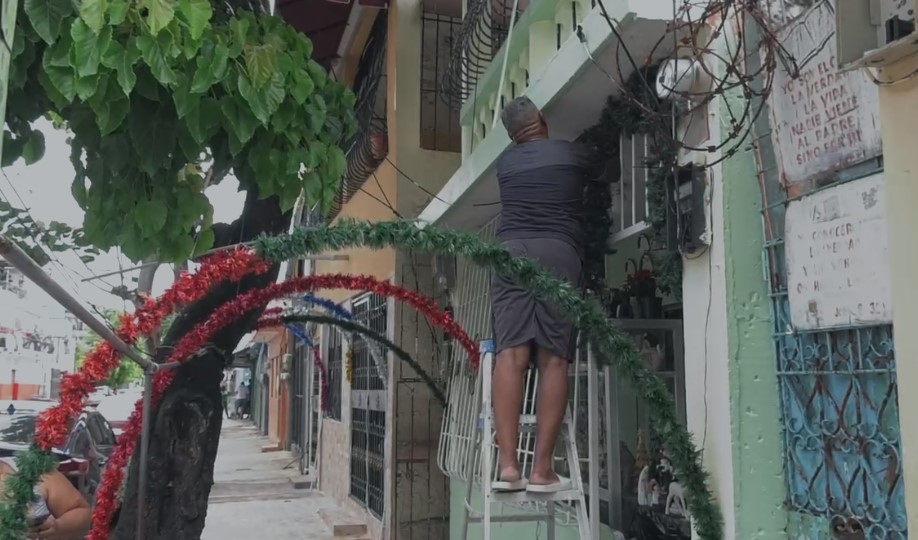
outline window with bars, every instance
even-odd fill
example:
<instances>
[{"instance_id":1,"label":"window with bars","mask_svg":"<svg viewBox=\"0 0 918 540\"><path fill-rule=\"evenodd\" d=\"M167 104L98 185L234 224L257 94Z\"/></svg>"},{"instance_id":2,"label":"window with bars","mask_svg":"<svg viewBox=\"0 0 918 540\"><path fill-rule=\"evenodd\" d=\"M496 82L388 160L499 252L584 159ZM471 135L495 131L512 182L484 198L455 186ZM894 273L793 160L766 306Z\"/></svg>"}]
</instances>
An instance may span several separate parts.
<instances>
[{"instance_id":1,"label":"window with bars","mask_svg":"<svg viewBox=\"0 0 918 540\"><path fill-rule=\"evenodd\" d=\"M428 150L454 152L461 152L461 128L459 116L461 102L445 90L440 81L450 61L451 52L458 37L462 19L449 15L425 12L422 18L422 33L420 91L420 147Z\"/></svg>"},{"instance_id":2,"label":"window with bars","mask_svg":"<svg viewBox=\"0 0 918 540\"><path fill-rule=\"evenodd\" d=\"M386 409L387 405L386 394L381 376L386 376L377 364L378 353L375 360L372 348L378 348L377 344L358 337L352 343L354 357L353 376L351 387L352 426L350 495L380 519L384 511L384 492ZM367 295L354 301L352 307L355 320L375 332L388 336L388 299L375 295Z\"/></svg>"},{"instance_id":3,"label":"window with bars","mask_svg":"<svg viewBox=\"0 0 918 540\"><path fill-rule=\"evenodd\" d=\"M342 401L343 358L344 354L342 337L340 332L335 328L326 327L327 359L328 395L328 406L325 417L341 421Z\"/></svg>"}]
</instances>

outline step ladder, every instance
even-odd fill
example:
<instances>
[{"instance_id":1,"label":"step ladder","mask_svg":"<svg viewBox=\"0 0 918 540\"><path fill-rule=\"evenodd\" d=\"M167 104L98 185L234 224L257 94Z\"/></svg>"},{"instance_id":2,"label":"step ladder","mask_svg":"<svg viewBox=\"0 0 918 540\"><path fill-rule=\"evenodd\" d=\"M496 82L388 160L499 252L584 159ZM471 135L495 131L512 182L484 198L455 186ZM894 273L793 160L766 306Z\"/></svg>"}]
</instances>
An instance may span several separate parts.
<instances>
[{"instance_id":1,"label":"step ladder","mask_svg":"<svg viewBox=\"0 0 918 540\"><path fill-rule=\"evenodd\" d=\"M484 540L492 540L491 525L497 523L522 523L527 522L546 523L546 540L555 540L557 503L566 503L573 506L577 516L580 540L593 540L581 472L574 425L569 404L566 409L560 436L564 442L564 453L570 469L571 489L554 493L534 493L526 491L510 492L493 492L492 483L495 479L494 454L495 449L491 392L495 346L492 340L481 341L481 361L478 379L481 383L475 391L481 396L476 402L474 417L479 418L479 429L474 430L473 447L468 456L469 479L467 485L465 501L465 513L461 536L462 540L468 540L470 525L474 523L482 524ZM503 503L544 503L545 513L523 513L494 515L494 505ZM483 505L482 512L475 511L470 505L475 477L474 470L476 458L480 461L481 473L480 483ZM525 414L520 417L520 437L535 435L535 415Z\"/></svg>"}]
</instances>

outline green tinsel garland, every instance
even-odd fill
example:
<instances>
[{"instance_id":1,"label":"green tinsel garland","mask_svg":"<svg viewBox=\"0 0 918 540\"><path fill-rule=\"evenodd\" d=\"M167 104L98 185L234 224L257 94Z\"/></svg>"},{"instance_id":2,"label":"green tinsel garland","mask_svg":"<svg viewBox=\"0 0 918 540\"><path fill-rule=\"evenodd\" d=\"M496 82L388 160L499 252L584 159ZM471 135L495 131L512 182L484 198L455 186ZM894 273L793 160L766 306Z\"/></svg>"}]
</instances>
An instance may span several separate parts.
<instances>
[{"instance_id":1,"label":"green tinsel garland","mask_svg":"<svg viewBox=\"0 0 918 540\"><path fill-rule=\"evenodd\" d=\"M313 323L336 326L349 333L359 334L384 346L403 362L410 366L431 390L435 398L445 407L447 403L445 394L440 386L418 363L410 354L398 346L385 336L365 326L355 322L322 315L301 314L284 316L280 319L285 323Z\"/></svg>"},{"instance_id":2,"label":"green tinsel garland","mask_svg":"<svg viewBox=\"0 0 918 540\"><path fill-rule=\"evenodd\" d=\"M632 383L649 407L653 431L664 441L680 480L687 490L688 506L700 538L707 540L720 540L722 536L722 516L709 487L707 474L703 467L700 453L696 448L688 431L677 419L673 397L663 382L657 375L645 368L632 337L611 324L597 298L584 296L569 284L559 279L528 258L515 258L502 248L492 243L483 242L473 234L442 230L432 227L419 228L415 222L396 221L373 224L346 220L335 226L315 229L298 229L286 236L260 238L256 243L256 252L270 261L284 261L310 254L360 247L375 249L393 248L421 251L431 254L463 256L477 265L507 276L539 297L551 302L570 317L596 352L599 364L611 364Z\"/></svg>"},{"instance_id":3,"label":"green tinsel garland","mask_svg":"<svg viewBox=\"0 0 918 540\"><path fill-rule=\"evenodd\" d=\"M32 451L24 452L18 455L16 461L17 471L5 478L3 489L2 504L0 504L0 540L22 540L22 536L16 531L26 531L28 526L27 519L28 505L34 498L33 488L39 484L41 477L55 470L57 463L56 458L50 454L38 451Z\"/></svg>"},{"instance_id":4,"label":"green tinsel garland","mask_svg":"<svg viewBox=\"0 0 918 540\"><path fill-rule=\"evenodd\" d=\"M652 120L630 100L610 95L598 123L583 132L577 140L598 150L604 159L618 159L620 135L649 135L650 144L642 164L633 164L647 168L646 198L648 209L646 220L650 226L650 240L654 246L667 246L665 250L652 252L656 282L661 292L671 296L677 301L681 300L683 261L680 253L668 245L669 241L667 234L668 218L667 182L671 182L672 169L677 160L677 151L666 136L656 135L659 129L669 129L668 122L659 123L666 113ZM608 213L611 202L607 187L600 185L587 185L584 197L586 248L585 270L587 277L587 288L597 294L608 304L610 294L606 285L602 262L608 251L606 245L612 223ZM635 73L628 80L626 89L634 100L640 100L648 110L662 107L646 95L646 85L640 81L641 76L650 81L656 80L653 67Z\"/></svg>"}]
</instances>

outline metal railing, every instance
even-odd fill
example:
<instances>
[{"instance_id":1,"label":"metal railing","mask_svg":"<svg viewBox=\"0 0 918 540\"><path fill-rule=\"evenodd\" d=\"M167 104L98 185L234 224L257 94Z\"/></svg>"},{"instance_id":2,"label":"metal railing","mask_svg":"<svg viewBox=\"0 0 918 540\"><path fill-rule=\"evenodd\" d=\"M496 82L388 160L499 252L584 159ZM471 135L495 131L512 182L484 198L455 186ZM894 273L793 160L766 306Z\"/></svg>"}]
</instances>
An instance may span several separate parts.
<instances>
[{"instance_id":1,"label":"metal railing","mask_svg":"<svg viewBox=\"0 0 918 540\"><path fill-rule=\"evenodd\" d=\"M377 17L363 51L355 80L354 89L357 99L355 111L358 131L344 146L347 158L346 170L339 190L335 197L329 219L335 217L385 159L388 153L386 107L387 96L385 79L388 17L386 12L380 12Z\"/></svg>"}]
</instances>

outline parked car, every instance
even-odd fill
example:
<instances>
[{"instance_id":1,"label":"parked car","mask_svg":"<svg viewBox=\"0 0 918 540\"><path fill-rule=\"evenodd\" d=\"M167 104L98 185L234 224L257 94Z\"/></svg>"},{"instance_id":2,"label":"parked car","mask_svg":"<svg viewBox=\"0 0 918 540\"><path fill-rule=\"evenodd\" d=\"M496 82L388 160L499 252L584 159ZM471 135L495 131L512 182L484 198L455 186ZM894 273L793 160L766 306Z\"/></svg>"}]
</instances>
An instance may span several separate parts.
<instances>
[{"instance_id":1,"label":"parked car","mask_svg":"<svg viewBox=\"0 0 918 540\"><path fill-rule=\"evenodd\" d=\"M99 412L90 409L85 411L73 422L70 434L65 445L53 451L59 462L58 470L66 475L87 499L90 503L94 504L95 495L101 480L103 470L114 448L116 437L109 423ZM51 406L53 402L33 401L0 402L0 457L10 457L28 449L34 440L37 419L40 413Z\"/></svg>"}]
</instances>

